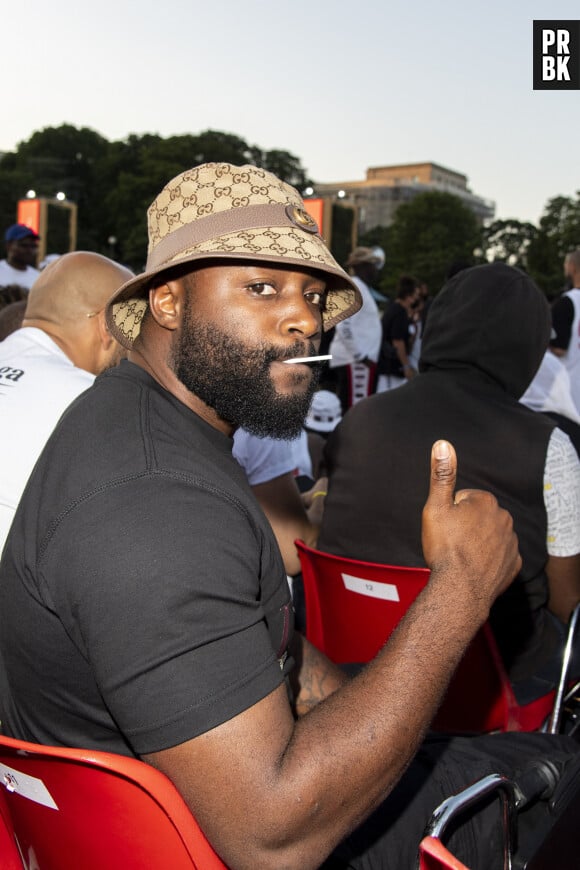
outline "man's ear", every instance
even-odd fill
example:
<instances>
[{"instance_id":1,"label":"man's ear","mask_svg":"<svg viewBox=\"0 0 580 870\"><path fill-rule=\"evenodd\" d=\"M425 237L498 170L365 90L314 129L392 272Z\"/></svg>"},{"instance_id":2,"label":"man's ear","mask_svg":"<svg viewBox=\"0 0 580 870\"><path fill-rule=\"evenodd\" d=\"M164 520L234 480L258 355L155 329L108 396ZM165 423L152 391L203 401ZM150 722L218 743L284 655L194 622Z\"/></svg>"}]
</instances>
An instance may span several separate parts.
<instances>
[{"instance_id":1,"label":"man's ear","mask_svg":"<svg viewBox=\"0 0 580 870\"><path fill-rule=\"evenodd\" d=\"M95 319L98 331L99 340L102 346L105 350L109 349L115 340L112 335L109 329L106 321L105 310L103 309L96 314Z\"/></svg>"},{"instance_id":2,"label":"man's ear","mask_svg":"<svg viewBox=\"0 0 580 870\"><path fill-rule=\"evenodd\" d=\"M163 328L173 331L179 327L181 321L181 317L184 298L184 289L180 281L173 280L169 280L150 289L149 294L149 305L151 313L156 322Z\"/></svg>"}]
</instances>

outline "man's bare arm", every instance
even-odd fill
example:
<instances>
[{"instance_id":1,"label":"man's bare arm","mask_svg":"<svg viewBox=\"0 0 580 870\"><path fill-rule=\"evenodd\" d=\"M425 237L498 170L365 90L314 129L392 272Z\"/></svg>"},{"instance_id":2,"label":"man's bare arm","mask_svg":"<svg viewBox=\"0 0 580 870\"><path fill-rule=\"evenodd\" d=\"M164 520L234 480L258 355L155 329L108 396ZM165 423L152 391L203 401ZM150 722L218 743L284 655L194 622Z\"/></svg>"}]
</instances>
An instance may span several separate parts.
<instances>
[{"instance_id":1,"label":"man's bare arm","mask_svg":"<svg viewBox=\"0 0 580 870\"><path fill-rule=\"evenodd\" d=\"M549 608L562 622L567 623L573 609L580 600L580 554L568 557L561 557L549 556L546 566L546 572L549 584Z\"/></svg>"},{"instance_id":2,"label":"man's bare arm","mask_svg":"<svg viewBox=\"0 0 580 870\"><path fill-rule=\"evenodd\" d=\"M411 365L407 353L405 342L401 339L393 339L392 344L396 352L402 367L404 368L405 376L408 380L416 374L416 370Z\"/></svg>"},{"instance_id":3,"label":"man's bare arm","mask_svg":"<svg viewBox=\"0 0 580 870\"><path fill-rule=\"evenodd\" d=\"M278 543L287 573L292 576L300 572L300 562L294 542L297 538L303 540L310 546L315 546L319 532L319 524L311 522L295 481L291 473L287 473L252 487L254 493L269 521Z\"/></svg>"},{"instance_id":4,"label":"man's bare arm","mask_svg":"<svg viewBox=\"0 0 580 870\"><path fill-rule=\"evenodd\" d=\"M439 704L450 677L469 641L488 616L490 605L522 567L511 519L490 494L466 490L454 495L457 459L439 441L433 450L430 494L423 515L423 549L432 577L382 651L359 675L335 690L298 720L294 718L283 686L240 715L205 734L179 746L147 756L146 760L163 770L182 793L217 851L231 868L317 868L337 844L381 802L397 782L416 751Z\"/></svg>"},{"instance_id":5,"label":"man's bare arm","mask_svg":"<svg viewBox=\"0 0 580 870\"><path fill-rule=\"evenodd\" d=\"M346 674L300 634L296 631L292 649L292 653L296 663L296 667L291 677L292 686L295 698L295 712L298 717L304 715L342 686L349 682Z\"/></svg>"}]
</instances>

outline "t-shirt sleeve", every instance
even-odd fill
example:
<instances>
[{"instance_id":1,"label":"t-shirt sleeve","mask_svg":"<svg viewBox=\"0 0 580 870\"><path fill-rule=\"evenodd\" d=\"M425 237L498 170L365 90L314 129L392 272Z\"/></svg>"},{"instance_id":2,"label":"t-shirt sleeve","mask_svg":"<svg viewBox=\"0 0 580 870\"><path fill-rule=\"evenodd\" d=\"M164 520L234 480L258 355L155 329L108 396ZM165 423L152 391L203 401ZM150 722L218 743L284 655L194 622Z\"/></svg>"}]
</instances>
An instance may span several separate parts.
<instances>
[{"instance_id":1,"label":"t-shirt sleeve","mask_svg":"<svg viewBox=\"0 0 580 870\"><path fill-rule=\"evenodd\" d=\"M572 556L580 553L580 460L568 436L558 428L552 431L547 451L544 476L544 499L547 517L547 550L550 555L560 557Z\"/></svg>"},{"instance_id":2,"label":"t-shirt sleeve","mask_svg":"<svg viewBox=\"0 0 580 870\"><path fill-rule=\"evenodd\" d=\"M567 296L563 296L555 302L552 311L552 324L554 335L550 340L550 346L565 350L569 347L574 316L574 307L571 299Z\"/></svg>"},{"instance_id":3,"label":"t-shirt sleeve","mask_svg":"<svg viewBox=\"0 0 580 870\"><path fill-rule=\"evenodd\" d=\"M271 545L240 501L210 485L152 475L123 483L101 495L95 495L63 520L46 550L47 576L53 576L56 563L61 565L62 582L51 593L69 635L90 664L106 707L136 754L143 754L176 745L219 725L253 705L280 685L284 677L268 628L268 621L287 608L288 590L278 553L264 559L264 549ZM260 575L264 565L279 566L283 583L264 584Z\"/></svg>"},{"instance_id":4,"label":"t-shirt sleeve","mask_svg":"<svg viewBox=\"0 0 580 870\"><path fill-rule=\"evenodd\" d=\"M252 435L244 430L240 429L235 432L233 451L234 457L242 467L251 486L255 486L269 481L284 474L295 471L296 465L295 456L291 444L287 441Z\"/></svg>"}]
</instances>

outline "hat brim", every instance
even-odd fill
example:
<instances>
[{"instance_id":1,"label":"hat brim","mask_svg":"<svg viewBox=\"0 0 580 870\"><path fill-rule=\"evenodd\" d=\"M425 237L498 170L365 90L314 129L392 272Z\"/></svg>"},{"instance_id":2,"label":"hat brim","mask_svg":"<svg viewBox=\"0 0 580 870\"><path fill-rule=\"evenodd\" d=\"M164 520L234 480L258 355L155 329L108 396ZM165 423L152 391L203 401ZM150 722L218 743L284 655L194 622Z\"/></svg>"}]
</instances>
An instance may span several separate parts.
<instances>
[{"instance_id":1,"label":"hat brim","mask_svg":"<svg viewBox=\"0 0 580 870\"><path fill-rule=\"evenodd\" d=\"M115 293L106 305L106 318L111 334L126 348L130 350L139 334L141 322L148 307L147 293L155 278L176 267L205 260L249 260L253 262L271 262L279 265L305 267L324 274L327 281L326 305L322 315L324 330L328 330L360 309L363 301L358 287L334 259L320 236L298 232L295 227L279 226L266 228L248 229L211 239L184 251L125 283Z\"/></svg>"}]
</instances>

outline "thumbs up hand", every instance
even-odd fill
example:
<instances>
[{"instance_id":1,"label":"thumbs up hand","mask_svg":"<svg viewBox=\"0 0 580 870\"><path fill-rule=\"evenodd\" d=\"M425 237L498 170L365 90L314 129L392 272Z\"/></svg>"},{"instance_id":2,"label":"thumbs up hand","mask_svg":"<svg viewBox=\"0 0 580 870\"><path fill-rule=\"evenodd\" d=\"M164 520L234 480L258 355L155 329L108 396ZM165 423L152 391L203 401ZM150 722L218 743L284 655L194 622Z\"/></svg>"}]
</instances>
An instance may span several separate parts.
<instances>
[{"instance_id":1,"label":"thumbs up hand","mask_svg":"<svg viewBox=\"0 0 580 870\"><path fill-rule=\"evenodd\" d=\"M422 517L422 544L426 563L431 568L433 581L437 574L444 573L447 588L452 583L456 588L459 602L469 596L472 604L480 603L480 619L484 621L495 598L505 590L520 570L522 564L511 515L499 506L494 496L485 491L468 489L455 492L457 469L457 459L454 448L446 441L437 441L432 447L430 489Z\"/></svg>"}]
</instances>

